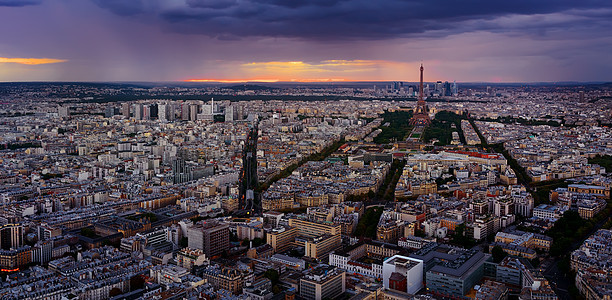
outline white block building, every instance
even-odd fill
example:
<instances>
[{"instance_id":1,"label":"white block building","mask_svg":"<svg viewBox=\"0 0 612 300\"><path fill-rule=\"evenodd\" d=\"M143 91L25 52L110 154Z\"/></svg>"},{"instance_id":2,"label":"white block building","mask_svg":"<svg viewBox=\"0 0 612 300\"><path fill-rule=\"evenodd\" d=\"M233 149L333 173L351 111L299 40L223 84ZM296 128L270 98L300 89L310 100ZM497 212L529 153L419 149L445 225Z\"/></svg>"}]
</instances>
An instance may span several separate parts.
<instances>
[{"instance_id":1,"label":"white block building","mask_svg":"<svg viewBox=\"0 0 612 300\"><path fill-rule=\"evenodd\" d=\"M423 277L424 265L422 260L412 258L398 255L394 255L383 262L383 284L386 290L391 288L389 281L393 274L397 278L397 273L406 279L406 291L400 291L415 295L423 286Z\"/></svg>"}]
</instances>

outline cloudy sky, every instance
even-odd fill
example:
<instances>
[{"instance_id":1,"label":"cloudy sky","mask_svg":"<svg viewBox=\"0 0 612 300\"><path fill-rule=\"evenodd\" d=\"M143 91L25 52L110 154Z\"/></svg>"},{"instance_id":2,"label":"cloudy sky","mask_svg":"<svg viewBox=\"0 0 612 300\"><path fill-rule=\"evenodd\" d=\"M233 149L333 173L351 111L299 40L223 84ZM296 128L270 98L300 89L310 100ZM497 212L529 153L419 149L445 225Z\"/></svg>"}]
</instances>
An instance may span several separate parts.
<instances>
[{"instance_id":1,"label":"cloudy sky","mask_svg":"<svg viewBox=\"0 0 612 300\"><path fill-rule=\"evenodd\" d=\"M425 63L425 80L508 82L556 81L612 81L612 0L515 0L501 1L479 0L142 0L0 0L0 81L124 81L235 80L282 81L359 80L364 81L387 80L418 81L418 64Z\"/></svg>"}]
</instances>

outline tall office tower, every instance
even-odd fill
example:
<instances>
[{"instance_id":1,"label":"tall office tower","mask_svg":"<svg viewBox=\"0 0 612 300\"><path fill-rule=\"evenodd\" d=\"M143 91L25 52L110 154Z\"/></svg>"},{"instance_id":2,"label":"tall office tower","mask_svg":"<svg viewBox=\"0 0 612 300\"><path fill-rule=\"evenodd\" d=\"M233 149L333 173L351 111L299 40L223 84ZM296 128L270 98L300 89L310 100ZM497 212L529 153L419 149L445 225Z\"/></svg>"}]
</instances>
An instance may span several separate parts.
<instances>
[{"instance_id":1,"label":"tall office tower","mask_svg":"<svg viewBox=\"0 0 612 300\"><path fill-rule=\"evenodd\" d=\"M175 184L187 182L192 180L192 175L191 168L189 167L184 159L176 159L172 162L173 182Z\"/></svg>"},{"instance_id":2,"label":"tall office tower","mask_svg":"<svg viewBox=\"0 0 612 300\"><path fill-rule=\"evenodd\" d=\"M204 120L214 121L214 99L211 98L211 103L202 105L202 112L198 118Z\"/></svg>"},{"instance_id":3,"label":"tall office tower","mask_svg":"<svg viewBox=\"0 0 612 300\"><path fill-rule=\"evenodd\" d=\"M423 91L424 93L423 84L423 73L424 69L421 63L420 72L420 81L419 98L417 102L417 105L412 118L410 122L413 125L418 125L423 126L431 124L431 119L429 117L427 106L424 100Z\"/></svg>"},{"instance_id":4,"label":"tall office tower","mask_svg":"<svg viewBox=\"0 0 612 300\"><path fill-rule=\"evenodd\" d=\"M451 86L449 82L447 81L445 81L443 91L443 95L446 96L451 96L452 94Z\"/></svg>"},{"instance_id":5,"label":"tall office tower","mask_svg":"<svg viewBox=\"0 0 612 300\"><path fill-rule=\"evenodd\" d=\"M258 129L257 123L251 126L243 151L242 164L242 170L240 174L239 189L239 208L249 213L250 212L259 213L261 209L261 206L254 192L258 185L257 162L257 151Z\"/></svg>"},{"instance_id":6,"label":"tall office tower","mask_svg":"<svg viewBox=\"0 0 612 300\"><path fill-rule=\"evenodd\" d=\"M456 81L454 81L452 87L452 94L453 96L457 96L458 94L458 87L456 83Z\"/></svg>"},{"instance_id":7,"label":"tall office tower","mask_svg":"<svg viewBox=\"0 0 612 300\"><path fill-rule=\"evenodd\" d=\"M181 105L181 120L186 121L190 120L189 119L189 110L190 106L188 103L184 103L182 104Z\"/></svg>"},{"instance_id":8,"label":"tall office tower","mask_svg":"<svg viewBox=\"0 0 612 300\"><path fill-rule=\"evenodd\" d=\"M244 105L238 104L232 106L236 107L234 108L235 112L234 120L236 121L243 120L245 115L245 109Z\"/></svg>"},{"instance_id":9,"label":"tall office tower","mask_svg":"<svg viewBox=\"0 0 612 300\"><path fill-rule=\"evenodd\" d=\"M168 109L168 104L161 104L159 105L158 106L158 120L161 121L168 121L168 114L167 107Z\"/></svg>"},{"instance_id":10,"label":"tall office tower","mask_svg":"<svg viewBox=\"0 0 612 300\"><path fill-rule=\"evenodd\" d=\"M225 122L233 122L234 120L234 107L231 105L230 105L225 108Z\"/></svg>"},{"instance_id":11,"label":"tall office tower","mask_svg":"<svg viewBox=\"0 0 612 300\"><path fill-rule=\"evenodd\" d=\"M191 226L187 228L188 246L190 248L203 250L207 257L210 258L220 255L225 251L229 250L229 235L230 233L228 224L223 224L216 221L204 221Z\"/></svg>"},{"instance_id":12,"label":"tall office tower","mask_svg":"<svg viewBox=\"0 0 612 300\"><path fill-rule=\"evenodd\" d=\"M191 104L189 109L190 113L190 120L192 121L196 121L197 119L198 110L199 108L197 104Z\"/></svg>"},{"instance_id":13,"label":"tall office tower","mask_svg":"<svg viewBox=\"0 0 612 300\"><path fill-rule=\"evenodd\" d=\"M142 105L142 120L150 120L151 118L151 114L150 109L151 109L149 105Z\"/></svg>"},{"instance_id":14,"label":"tall office tower","mask_svg":"<svg viewBox=\"0 0 612 300\"><path fill-rule=\"evenodd\" d=\"M205 115L212 115L212 109L211 105L207 104L203 104L205 105L202 105L202 114Z\"/></svg>"},{"instance_id":15,"label":"tall office tower","mask_svg":"<svg viewBox=\"0 0 612 300\"><path fill-rule=\"evenodd\" d=\"M159 109L158 104L154 103L149 105L149 111L150 113L149 118L152 119L158 119Z\"/></svg>"},{"instance_id":16,"label":"tall office tower","mask_svg":"<svg viewBox=\"0 0 612 300\"><path fill-rule=\"evenodd\" d=\"M68 118L70 115L70 110L68 106L59 106L58 109L58 116L62 118Z\"/></svg>"},{"instance_id":17,"label":"tall office tower","mask_svg":"<svg viewBox=\"0 0 612 300\"><path fill-rule=\"evenodd\" d=\"M129 118L130 116L130 103L126 102L127 103L122 103L121 108L121 113L125 118Z\"/></svg>"},{"instance_id":18,"label":"tall office tower","mask_svg":"<svg viewBox=\"0 0 612 300\"><path fill-rule=\"evenodd\" d=\"M107 106L105 109L105 116L106 118L110 118L114 116L115 110L116 109L112 106Z\"/></svg>"},{"instance_id":19,"label":"tall office tower","mask_svg":"<svg viewBox=\"0 0 612 300\"><path fill-rule=\"evenodd\" d=\"M167 103L166 106L167 113L166 116L168 121L174 121L176 117L175 106L175 104L173 103Z\"/></svg>"},{"instance_id":20,"label":"tall office tower","mask_svg":"<svg viewBox=\"0 0 612 300\"><path fill-rule=\"evenodd\" d=\"M580 102L584 102L585 96L585 95L584 91L580 91L579 94Z\"/></svg>"},{"instance_id":21,"label":"tall office tower","mask_svg":"<svg viewBox=\"0 0 612 300\"><path fill-rule=\"evenodd\" d=\"M24 241L24 227L20 224L5 224L0 227L0 248L6 250L13 248L17 248L23 245Z\"/></svg>"},{"instance_id":22,"label":"tall office tower","mask_svg":"<svg viewBox=\"0 0 612 300\"><path fill-rule=\"evenodd\" d=\"M138 104L134 104L134 119L137 120L142 120L143 118L143 104L137 103Z\"/></svg>"},{"instance_id":23,"label":"tall office tower","mask_svg":"<svg viewBox=\"0 0 612 300\"><path fill-rule=\"evenodd\" d=\"M439 94L442 94L443 90L443 86L444 88L442 81L437 81L435 85L435 92Z\"/></svg>"},{"instance_id":24,"label":"tall office tower","mask_svg":"<svg viewBox=\"0 0 612 300\"><path fill-rule=\"evenodd\" d=\"M393 82L393 90L395 91L399 91L403 86L403 82Z\"/></svg>"}]
</instances>

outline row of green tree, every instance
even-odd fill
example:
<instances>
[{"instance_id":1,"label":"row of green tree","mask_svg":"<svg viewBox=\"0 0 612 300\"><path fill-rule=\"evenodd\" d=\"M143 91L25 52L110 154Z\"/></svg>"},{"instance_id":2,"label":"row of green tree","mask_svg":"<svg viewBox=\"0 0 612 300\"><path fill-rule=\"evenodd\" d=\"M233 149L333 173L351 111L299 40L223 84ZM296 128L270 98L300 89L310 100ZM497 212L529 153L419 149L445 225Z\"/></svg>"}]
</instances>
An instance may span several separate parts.
<instances>
[{"instance_id":1,"label":"row of green tree","mask_svg":"<svg viewBox=\"0 0 612 300\"><path fill-rule=\"evenodd\" d=\"M509 116L500 117L494 118L480 118L479 120L481 121L496 122L508 124L516 124L536 126L541 125L547 125L557 127L561 126L561 123L551 120L530 120L522 118L517 118Z\"/></svg>"},{"instance_id":2,"label":"row of green tree","mask_svg":"<svg viewBox=\"0 0 612 300\"><path fill-rule=\"evenodd\" d=\"M376 238L376 232L378 223L381 216L383 212L383 207L371 207L366 209L365 213L359 221L356 228L355 232L355 236L371 238Z\"/></svg>"},{"instance_id":3,"label":"row of green tree","mask_svg":"<svg viewBox=\"0 0 612 300\"><path fill-rule=\"evenodd\" d=\"M609 221L612 214L612 200L608 199L606 207L592 218L587 220L581 218L577 212L573 210L566 211L564 214L546 234L554 239L550 250L550 255L555 256L566 255L577 247L579 243L595 230L597 224L604 222L606 223L599 225L606 225Z\"/></svg>"},{"instance_id":4,"label":"row of green tree","mask_svg":"<svg viewBox=\"0 0 612 300\"><path fill-rule=\"evenodd\" d=\"M535 182L530 183L530 187L533 189L532 193L534 200L535 205L537 205L550 202L550 192L558 188L565 188L569 185L565 180L561 179L562 180L555 180Z\"/></svg>"},{"instance_id":5,"label":"row of green tree","mask_svg":"<svg viewBox=\"0 0 612 300\"><path fill-rule=\"evenodd\" d=\"M16 143L0 144L0 150L7 150L5 149L13 150L27 148L38 148L42 147L41 143L39 142L25 142L21 143Z\"/></svg>"},{"instance_id":6,"label":"row of green tree","mask_svg":"<svg viewBox=\"0 0 612 300\"><path fill-rule=\"evenodd\" d=\"M376 199L383 199L387 201L393 201L395 194L395 188L403 172L403 169L406 164L406 160L399 160L397 159L392 162L390 169L378 191L376 195Z\"/></svg>"},{"instance_id":7,"label":"row of green tree","mask_svg":"<svg viewBox=\"0 0 612 300\"><path fill-rule=\"evenodd\" d=\"M579 297L580 295L575 285L575 274L571 267L570 258L573 251L578 248L584 239L594 232L598 225L603 225L602 228L608 228L612 227L612 202L609 198L607 204L604 210L599 213L594 217L588 220L582 219L576 211L567 211L554 225L546 234L554 239L550 251L550 255L560 257L558 264L558 269L571 281L567 291L574 297Z\"/></svg>"},{"instance_id":8,"label":"row of green tree","mask_svg":"<svg viewBox=\"0 0 612 300\"><path fill-rule=\"evenodd\" d=\"M466 119L466 115L459 115L453 112L447 111L440 111L435 116L430 125L425 128L422 136L422 140L427 143L434 139L438 140L435 145L439 145L439 146L451 144L452 138L452 132L458 132L461 143L465 143L465 139L461 127L461 120ZM452 127L454 123L455 128Z\"/></svg>"},{"instance_id":9,"label":"row of green tree","mask_svg":"<svg viewBox=\"0 0 612 300\"><path fill-rule=\"evenodd\" d=\"M612 155L598 155L593 158L591 158L587 161L591 164L596 164L601 166L605 168L607 173L612 173Z\"/></svg>"},{"instance_id":10,"label":"row of green tree","mask_svg":"<svg viewBox=\"0 0 612 300\"><path fill-rule=\"evenodd\" d=\"M517 160L513 158L505 148L504 149L503 143L492 144L488 145L490 150L494 151L494 152L502 154L506 159L509 165L516 174L518 183L528 185L532 180L525 169L519 164Z\"/></svg>"},{"instance_id":11,"label":"row of green tree","mask_svg":"<svg viewBox=\"0 0 612 300\"><path fill-rule=\"evenodd\" d=\"M277 181L290 175L299 167L308 161L322 161L337 150L341 146L346 142L342 139L337 141L323 149L321 152L311 154L305 158L301 159L298 163L293 164L281 171L266 182L259 185L256 192L260 192L264 191L270 187L270 185Z\"/></svg>"},{"instance_id":12,"label":"row of green tree","mask_svg":"<svg viewBox=\"0 0 612 300\"><path fill-rule=\"evenodd\" d=\"M379 127L382 131L378 136L374 138L374 142L378 144L386 144L390 143L394 141L402 141L406 139L412 128L410 124L410 120L413 115L412 111L392 111L394 112L385 111L381 116L383 119L383 125L389 122L389 126L381 126Z\"/></svg>"}]
</instances>

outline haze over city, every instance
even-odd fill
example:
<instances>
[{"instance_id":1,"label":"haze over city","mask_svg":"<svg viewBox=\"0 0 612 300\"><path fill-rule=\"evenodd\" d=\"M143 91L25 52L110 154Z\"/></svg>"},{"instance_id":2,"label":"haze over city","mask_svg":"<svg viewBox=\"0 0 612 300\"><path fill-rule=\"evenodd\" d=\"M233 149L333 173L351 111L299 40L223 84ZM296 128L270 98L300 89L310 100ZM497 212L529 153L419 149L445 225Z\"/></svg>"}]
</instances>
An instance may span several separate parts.
<instances>
[{"instance_id":1,"label":"haze over city","mask_svg":"<svg viewBox=\"0 0 612 300\"><path fill-rule=\"evenodd\" d=\"M465 82L553 82L558 81L603 82L612 80L612 59L609 54L612 44L612 4L608 1L466 1L348 1L344 0L318 1L157 0L153 1L71 0L2 0L0 6L0 81L178 81L189 80L212 81L418 81L413 71L422 62L429 66L424 81L443 80Z\"/></svg>"}]
</instances>

